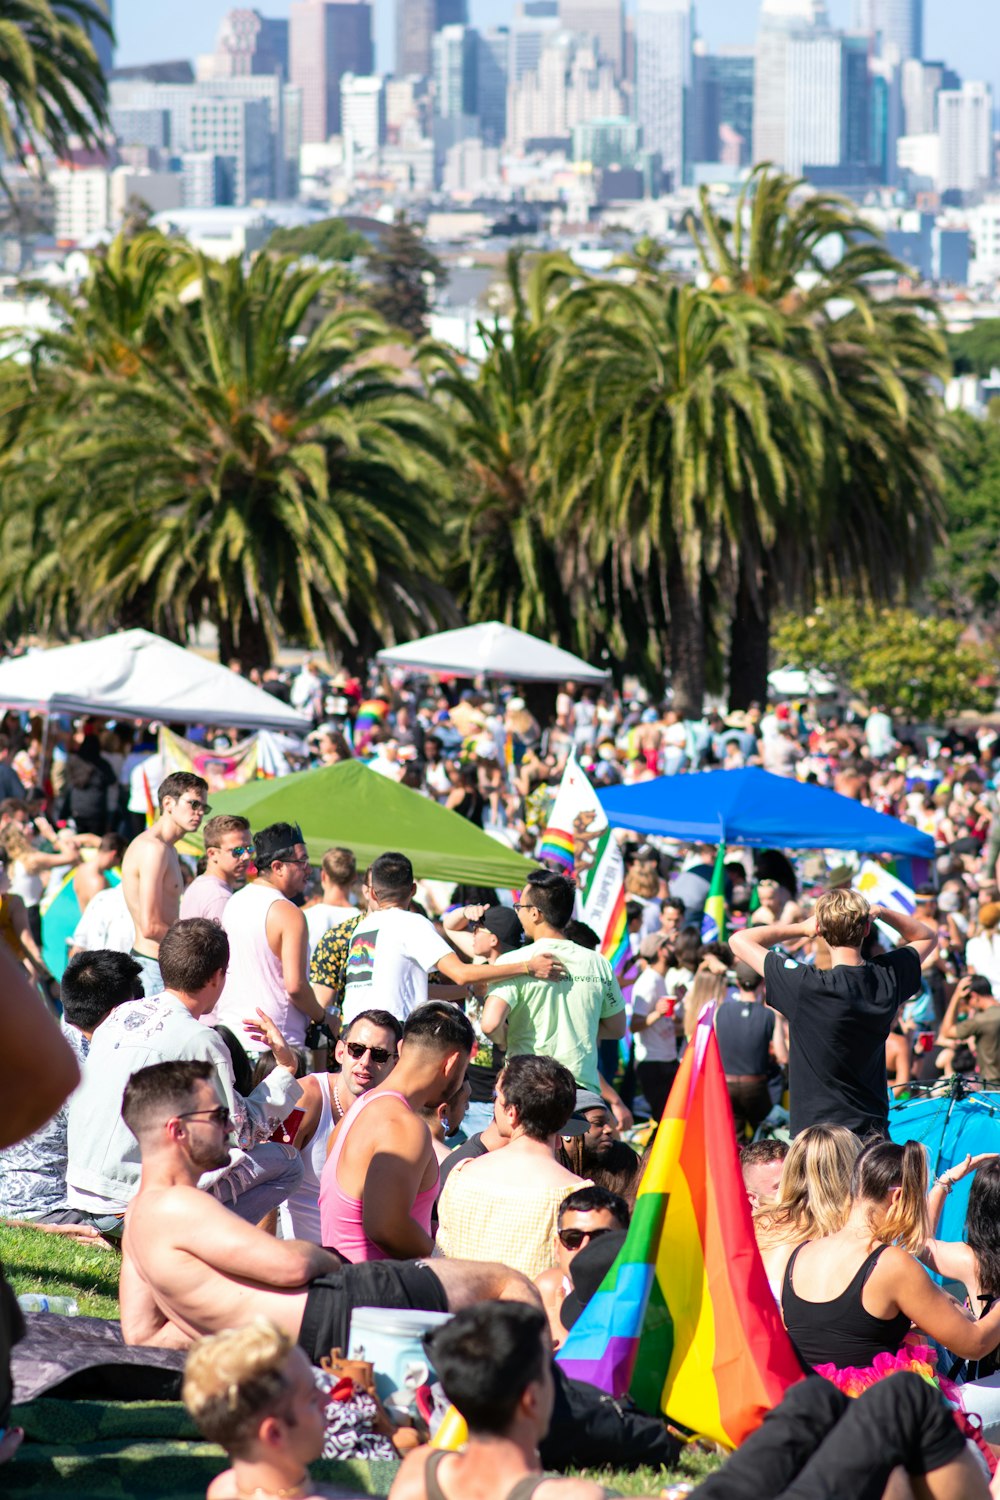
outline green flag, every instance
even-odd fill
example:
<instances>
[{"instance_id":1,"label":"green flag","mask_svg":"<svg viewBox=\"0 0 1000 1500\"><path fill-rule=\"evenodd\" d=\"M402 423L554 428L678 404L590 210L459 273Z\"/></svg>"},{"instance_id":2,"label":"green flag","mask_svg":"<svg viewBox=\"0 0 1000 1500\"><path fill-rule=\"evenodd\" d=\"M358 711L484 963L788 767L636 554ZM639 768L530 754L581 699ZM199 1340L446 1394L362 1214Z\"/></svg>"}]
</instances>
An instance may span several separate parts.
<instances>
[{"instance_id":1,"label":"green flag","mask_svg":"<svg viewBox=\"0 0 1000 1500\"><path fill-rule=\"evenodd\" d=\"M726 845L720 842L713 872L710 888L704 907L701 932L703 942L726 941L728 934L726 918L725 887L725 871Z\"/></svg>"}]
</instances>

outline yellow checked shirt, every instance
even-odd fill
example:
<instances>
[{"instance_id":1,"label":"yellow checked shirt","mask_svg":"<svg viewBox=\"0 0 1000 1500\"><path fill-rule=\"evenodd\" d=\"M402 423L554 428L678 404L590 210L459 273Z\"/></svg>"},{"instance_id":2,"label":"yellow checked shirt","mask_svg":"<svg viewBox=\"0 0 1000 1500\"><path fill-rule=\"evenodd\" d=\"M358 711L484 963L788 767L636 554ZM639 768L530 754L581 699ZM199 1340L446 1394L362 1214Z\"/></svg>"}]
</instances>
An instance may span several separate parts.
<instances>
[{"instance_id":1,"label":"yellow checked shirt","mask_svg":"<svg viewBox=\"0 0 1000 1500\"><path fill-rule=\"evenodd\" d=\"M434 1256L503 1263L533 1279L554 1264L554 1241L560 1204L567 1194L592 1183L587 1178L533 1192L530 1183L500 1185L490 1176L487 1182L480 1182L474 1159L458 1163L449 1173L438 1203L438 1230Z\"/></svg>"}]
</instances>

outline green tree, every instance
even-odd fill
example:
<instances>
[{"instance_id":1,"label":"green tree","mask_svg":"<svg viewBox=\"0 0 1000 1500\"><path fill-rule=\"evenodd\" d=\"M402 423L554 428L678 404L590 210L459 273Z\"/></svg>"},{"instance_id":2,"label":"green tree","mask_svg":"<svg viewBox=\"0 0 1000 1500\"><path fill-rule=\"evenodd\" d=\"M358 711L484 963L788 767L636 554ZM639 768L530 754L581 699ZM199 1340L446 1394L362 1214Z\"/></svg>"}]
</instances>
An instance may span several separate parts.
<instances>
[{"instance_id":1,"label":"green tree","mask_svg":"<svg viewBox=\"0 0 1000 1500\"><path fill-rule=\"evenodd\" d=\"M986 319L976 322L970 329L948 335L948 348L955 375L971 373L984 377L1000 366L1000 319Z\"/></svg>"},{"instance_id":2,"label":"green tree","mask_svg":"<svg viewBox=\"0 0 1000 1500\"><path fill-rule=\"evenodd\" d=\"M946 517L945 537L937 550L927 586L928 597L942 610L965 622L975 622L995 629L1000 611L1000 422L991 418L981 422L964 415L958 419L961 441L952 457L952 471L945 491Z\"/></svg>"},{"instance_id":3,"label":"green tree","mask_svg":"<svg viewBox=\"0 0 1000 1500\"><path fill-rule=\"evenodd\" d=\"M814 438L822 446L823 470L819 481L767 536L760 528L761 507L743 534L730 641L730 703L736 708L765 697L771 610L780 604L809 603L818 589L837 587L885 602L919 582L941 530L944 477L940 456L952 439L932 378L947 375L946 352L928 306L910 299L876 297L872 277L901 269L853 206L841 199L805 191L802 183L760 167L742 192L731 221L718 215L703 192L699 222L692 226L712 288L724 296L737 291L777 313L781 322L758 325L763 340L778 332L775 349L801 366L819 397Z\"/></svg>"},{"instance_id":4,"label":"green tree","mask_svg":"<svg viewBox=\"0 0 1000 1500\"><path fill-rule=\"evenodd\" d=\"M858 609L851 601L823 600L811 614L780 616L774 638L775 649L782 661L805 670L814 667L831 674L869 704L881 703L890 711L912 721L940 723L966 710L985 712L991 708L996 695L995 669L989 657L979 648L962 643L962 624L907 609Z\"/></svg>"},{"instance_id":5,"label":"green tree","mask_svg":"<svg viewBox=\"0 0 1000 1500\"><path fill-rule=\"evenodd\" d=\"M366 255L370 247L366 237L350 227L342 218L332 217L311 224L277 229L264 246L266 253L293 256L297 258L313 257L322 263L331 261L345 263Z\"/></svg>"},{"instance_id":6,"label":"green tree","mask_svg":"<svg viewBox=\"0 0 1000 1500\"><path fill-rule=\"evenodd\" d=\"M400 211L382 237L380 244L368 257L368 270L373 279L365 294L367 300L391 327L401 329L416 340L427 332L427 316L430 309L432 287L444 285L447 276L443 265L426 246L418 229Z\"/></svg>"},{"instance_id":7,"label":"green tree","mask_svg":"<svg viewBox=\"0 0 1000 1500\"><path fill-rule=\"evenodd\" d=\"M4 108L0 110L0 146L5 157L24 163L47 146L58 155L68 154L73 136L89 146L99 145L107 117L107 85L86 27L91 25L111 35L105 0L12 0L0 0L0 80L4 93Z\"/></svg>"},{"instance_id":8,"label":"green tree","mask_svg":"<svg viewBox=\"0 0 1000 1500\"><path fill-rule=\"evenodd\" d=\"M119 288L144 280L138 268L157 248L140 238L93 266L94 297L31 372L31 399L25 402L15 383L0 416L22 410L21 440L4 453L0 601L37 612L40 624L115 625L141 599L151 624L180 639L201 618L218 626L221 655L266 662L282 636L364 653L380 643L431 627L447 614L448 600L441 586L440 523L447 496L448 431L439 411L377 359L388 330L372 311L343 307L302 340L302 321L323 292L327 271L308 271L285 259L259 258L250 270L188 254L181 269L163 260L161 292L145 296L142 318ZM114 337L93 337L94 304L121 311ZM29 566L35 556L47 559L44 573ZM97 356L88 366L87 348L97 343Z\"/></svg>"}]
</instances>

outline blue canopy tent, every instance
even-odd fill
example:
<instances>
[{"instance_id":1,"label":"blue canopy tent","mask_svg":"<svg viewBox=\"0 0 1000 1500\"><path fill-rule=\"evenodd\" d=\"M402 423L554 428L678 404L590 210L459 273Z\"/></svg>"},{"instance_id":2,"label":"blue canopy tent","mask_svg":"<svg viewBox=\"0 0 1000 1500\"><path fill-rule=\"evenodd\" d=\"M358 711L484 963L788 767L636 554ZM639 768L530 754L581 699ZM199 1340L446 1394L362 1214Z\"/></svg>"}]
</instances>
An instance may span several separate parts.
<instances>
[{"instance_id":1,"label":"blue canopy tent","mask_svg":"<svg viewBox=\"0 0 1000 1500\"><path fill-rule=\"evenodd\" d=\"M956 1079L949 1094L917 1098L889 1106L889 1135L898 1145L913 1140L921 1142L928 1152L928 1169L932 1178L946 1171L969 1155L1000 1151L1000 1092L964 1084ZM961 1180L946 1198L936 1237L943 1240L960 1240L964 1238L964 1226L970 1189L974 1178L971 1174Z\"/></svg>"},{"instance_id":2,"label":"blue canopy tent","mask_svg":"<svg viewBox=\"0 0 1000 1500\"><path fill-rule=\"evenodd\" d=\"M642 833L662 835L687 842L718 843L777 849L831 849L932 859L935 845L932 836L830 790L751 768L731 771L716 770L657 778L630 786L611 787L598 793L609 824Z\"/></svg>"}]
</instances>

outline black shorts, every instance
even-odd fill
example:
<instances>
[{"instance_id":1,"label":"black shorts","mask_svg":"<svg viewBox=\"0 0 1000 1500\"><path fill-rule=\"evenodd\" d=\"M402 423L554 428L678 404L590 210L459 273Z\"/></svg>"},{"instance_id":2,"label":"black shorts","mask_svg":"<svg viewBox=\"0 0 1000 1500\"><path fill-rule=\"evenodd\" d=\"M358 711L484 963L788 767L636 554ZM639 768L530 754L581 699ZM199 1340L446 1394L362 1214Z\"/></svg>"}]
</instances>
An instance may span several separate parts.
<instances>
[{"instance_id":1,"label":"black shorts","mask_svg":"<svg viewBox=\"0 0 1000 1500\"><path fill-rule=\"evenodd\" d=\"M310 1284L298 1342L313 1363L317 1364L336 1347L347 1355L352 1311L358 1307L425 1310L439 1313L449 1311L443 1285L425 1261L370 1261L346 1265L334 1272L316 1277Z\"/></svg>"}]
</instances>

